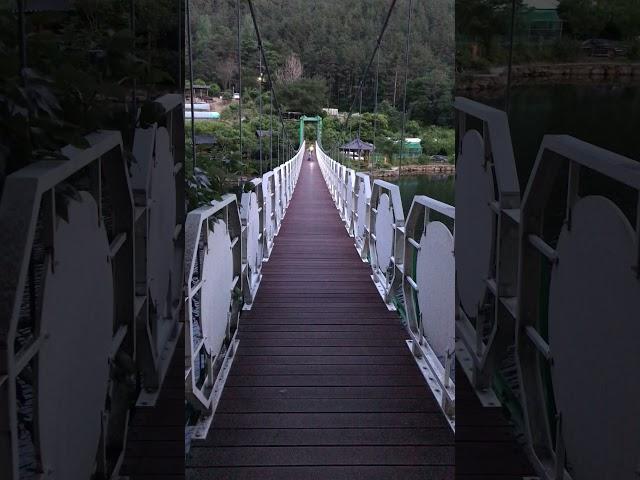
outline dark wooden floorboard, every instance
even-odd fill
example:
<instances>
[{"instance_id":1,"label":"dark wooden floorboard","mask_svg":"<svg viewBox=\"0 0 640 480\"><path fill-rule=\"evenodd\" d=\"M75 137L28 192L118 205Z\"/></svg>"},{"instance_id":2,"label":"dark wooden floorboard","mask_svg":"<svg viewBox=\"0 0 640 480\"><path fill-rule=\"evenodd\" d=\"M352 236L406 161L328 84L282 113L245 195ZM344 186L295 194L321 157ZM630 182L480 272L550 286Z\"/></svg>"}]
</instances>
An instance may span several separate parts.
<instances>
[{"instance_id":1,"label":"dark wooden floorboard","mask_svg":"<svg viewBox=\"0 0 640 480\"><path fill-rule=\"evenodd\" d=\"M514 426L507 421L503 408L487 408L482 406L461 367L456 364L456 479L463 480L521 480L523 476L535 476L535 472L521 446L514 435Z\"/></svg>"},{"instance_id":2,"label":"dark wooden floorboard","mask_svg":"<svg viewBox=\"0 0 640 480\"><path fill-rule=\"evenodd\" d=\"M156 406L152 407L136 407L132 413L127 439L127 448L123 465L120 472L122 476L131 480L183 480L185 467L184 452L184 335L179 340L164 381Z\"/></svg>"},{"instance_id":3,"label":"dark wooden floorboard","mask_svg":"<svg viewBox=\"0 0 640 480\"><path fill-rule=\"evenodd\" d=\"M230 478L237 479L452 479L454 475L454 437L429 390L405 343L406 334L396 313L387 310L370 278L370 267L361 261L331 199L315 160L303 164L300 178L270 259L263 267L263 280L251 311L243 312L239 334L240 345L208 437L205 441L193 442L187 461L187 478L198 479Z\"/></svg>"}]
</instances>

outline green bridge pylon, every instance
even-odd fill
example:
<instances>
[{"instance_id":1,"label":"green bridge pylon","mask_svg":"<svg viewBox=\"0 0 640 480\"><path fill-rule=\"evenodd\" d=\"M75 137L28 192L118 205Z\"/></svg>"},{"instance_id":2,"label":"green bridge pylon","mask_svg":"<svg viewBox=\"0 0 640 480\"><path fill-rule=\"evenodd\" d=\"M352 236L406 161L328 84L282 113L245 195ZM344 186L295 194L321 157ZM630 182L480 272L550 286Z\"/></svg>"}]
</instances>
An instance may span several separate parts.
<instances>
[{"instance_id":1,"label":"green bridge pylon","mask_svg":"<svg viewBox=\"0 0 640 480\"><path fill-rule=\"evenodd\" d=\"M319 116L309 117L307 116L303 116L300 118L299 135L300 146L304 140L304 126L305 122L316 122L317 138L318 145L322 145L322 118Z\"/></svg>"}]
</instances>

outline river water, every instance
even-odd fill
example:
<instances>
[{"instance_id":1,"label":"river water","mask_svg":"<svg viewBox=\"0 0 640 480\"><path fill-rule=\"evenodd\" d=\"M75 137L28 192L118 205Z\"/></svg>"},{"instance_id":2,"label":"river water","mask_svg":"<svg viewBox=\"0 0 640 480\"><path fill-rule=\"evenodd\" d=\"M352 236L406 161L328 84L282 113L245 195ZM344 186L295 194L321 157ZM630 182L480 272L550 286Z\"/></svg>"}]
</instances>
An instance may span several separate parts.
<instances>
[{"instance_id":1,"label":"river water","mask_svg":"<svg viewBox=\"0 0 640 480\"><path fill-rule=\"evenodd\" d=\"M640 160L640 86L605 84L603 85L531 85L514 87L511 96L510 126L514 151L519 178L522 189L526 185L544 135L549 134L566 134L636 160ZM485 102L499 108L503 108L504 98L485 99Z\"/></svg>"},{"instance_id":2,"label":"river water","mask_svg":"<svg viewBox=\"0 0 640 480\"><path fill-rule=\"evenodd\" d=\"M512 89L511 100L510 125L515 158L522 192L526 185L544 135L549 134L568 134L636 160L640 160L640 86L612 85L538 85L516 86ZM404 176L390 181L399 184L404 209L407 213L414 195L426 195L453 205L455 196L454 190L455 176L441 176L421 175L417 176ZM491 98L478 98L474 99L503 109L504 99L495 96Z\"/></svg>"},{"instance_id":3,"label":"river water","mask_svg":"<svg viewBox=\"0 0 640 480\"><path fill-rule=\"evenodd\" d=\"M415 176L401 176L399 182L397 178L391 179L384 179L400 186L400 190L405 217L408 213L412 200L415 195L425 195L449 204L454 205L454 193L455 175L417 175Z\"/></svg>"}]
</instances>

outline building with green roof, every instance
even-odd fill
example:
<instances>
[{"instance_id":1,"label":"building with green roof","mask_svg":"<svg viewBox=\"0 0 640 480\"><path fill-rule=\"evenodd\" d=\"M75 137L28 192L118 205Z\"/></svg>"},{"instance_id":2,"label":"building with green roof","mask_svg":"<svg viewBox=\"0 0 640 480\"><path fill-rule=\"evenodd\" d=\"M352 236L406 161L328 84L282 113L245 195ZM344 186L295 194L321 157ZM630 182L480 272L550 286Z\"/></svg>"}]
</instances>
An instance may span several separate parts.
<instances>
[{"instance_id":1,"label":"building with green roof","mask_svg":"<svg viewBox=\"0 0 640 480\"><path fill-rule=\"evenodd\" d=\"M524 5L520 13L521 32L526 42L540 44L557 42L562 36L563 28L563 22L558 13L557 9L559 2L558 0L525 0Z\"/></svg>"}]
</instances>

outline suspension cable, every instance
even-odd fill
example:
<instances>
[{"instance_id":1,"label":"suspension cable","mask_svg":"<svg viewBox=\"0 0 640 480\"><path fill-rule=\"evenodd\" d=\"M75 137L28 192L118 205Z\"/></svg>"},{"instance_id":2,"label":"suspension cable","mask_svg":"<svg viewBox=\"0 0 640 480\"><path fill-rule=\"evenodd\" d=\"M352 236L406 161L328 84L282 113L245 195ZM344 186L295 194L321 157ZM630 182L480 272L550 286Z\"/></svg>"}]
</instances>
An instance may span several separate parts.
<instances>
[{"instance_id":1,"label":"suspension cable","mask_svg":"<svg viewBox=\"0 0 640 480\"><path fill-rule=\"evenodd\" d=\"M270 122L269 126L270 132L270 170L274 169L273 168L273 97L271 91L270 94Z\"/></svg>"},{"instance_id":2,"label":"suspension cable","mask_svg":"<svg viewBox=\"0 0 640 480\"><path fill-rule=\"evenodd\" d=\"M381 44L382 39L387 27L392 13L396 4L397 0L392 0L392 2L387 13L383 26L379 35L376 42L376 45L369 60L368 64L363 73L359 86L359 91L353 99L347 115L346 123L348 124L352 113L353 108L355 104L356 100L361 93L363 86L369 70L372 64L377 52Z\"/></svg>"},{"instance_id":3,"label":"suspension cable","mask_svg":"<svg viewBox=\"0 0 640 480\"><path fill-rule=\"evenodd\" d=\"M505 96L505 111L508 115L510 107L510 96L512 80L512 67L513 63L514 43L517 4L516 0L512 0L511 20L511 24L509 46L509 56L507 72L507 82Z\"/></svg>"},{"instance_id":4,"label":"suspension cable","mask_svg":"<svg viewBox=\"0 0 640 480\"><path fill-rule=\"evenodd\" d=\"M259 114L259 150L260 172L261 177L263 173L263 153L262 149L263 145L262 138L262 117L263 113L262 90L262 58L263 57L259 56Z\"/></svg>"},{"instance_id":5,"label":"suspension cable","mask_svg":"<svg viewBox=\"0 0 640 480\"><path fill-rule=\"evenodd\" d=\"M377 121L378 105L379 74L380 58L380 49L377 54L377 60L375 81L374 104L374 114L373 137L373 152L371 153L370 166L370 175L373 176L373 163L375 158L376 146Z\"/></svg>"},{"instance_id":6,"label":"suspension cable","mask_svg":"<svg viewBox=\"0 0 640 480\"><path fill-rule=\"evenodd\" d=\"M242 113L242 72L241 49L241 9L240 0L236 0L237 31L237 55L238 77L238 83L239 105L238 111L239 127L239 142L240 162L242 162L243 152Z\"/></svg>"},{"instance_id":7,"label":"suspension cable","mask_svg":"<svg viewBox=\"0 0 640 480\"><path fill-rule=\"evenodd\" d=\"M193 67L192 44L191 26L190 7L190 0L186 0L187 43L188 50L189 70L190 92L191 120L191 143L193 170L195 176L196 162L196 154L195 129L194 97L194 80Z\"/></svg>"},{"instance_id":8,"label":"suspension cable","mask_svg":"<svg viewBox=\"0 0 640 480\"><path fill-rule=\"evenodd\" d=\"M411 27L412 12L413 0L409 0L408 12L407 27L405 57L404 85L403 100L403 110L401 131L400 150L400 154L398 170L398 179L400 178L401 172L402 162L404 151L404 143L406 120L406 105L407 89L409 65L410 51Z\"/></svg>"},{"instance_id":9,"label":"suspension cable","mask_svg":"<svg viewBox=\"0 0 640 480\"><path fill-rule=\"evenodd\" d=\"M255 12L252 0L247 0L249 7L258 43L265 69L268 79L270 88L272 93L273 101L275 104L281 121L283 134L287 143L290 143L285 129L283 116L281 107L276 94L274 84L264 48Z\"/></svg>"},{"instance_id":10,"label":"suspension cable","mask_svg":"<svg viewBox=\"0 0 640 480\"><path fill-rule=\"evenodd\" d=\"M362 94L363 94L362 90L360 90L359 107L358 129L358 139L360 139L361 135L362 115Z\"/></svg>"}]
</instances>

